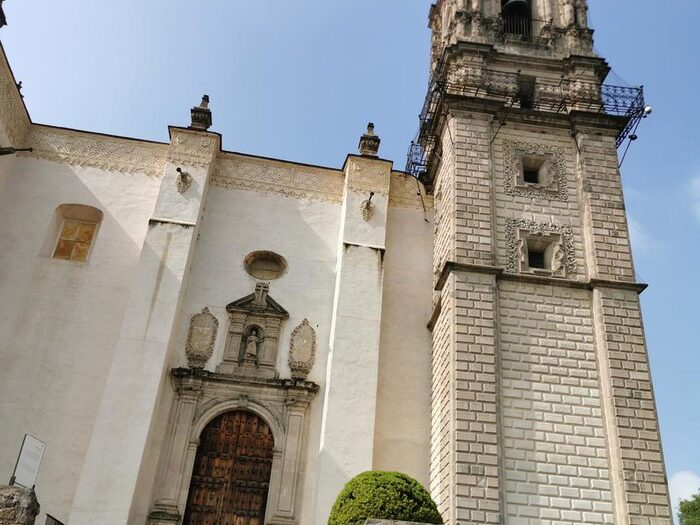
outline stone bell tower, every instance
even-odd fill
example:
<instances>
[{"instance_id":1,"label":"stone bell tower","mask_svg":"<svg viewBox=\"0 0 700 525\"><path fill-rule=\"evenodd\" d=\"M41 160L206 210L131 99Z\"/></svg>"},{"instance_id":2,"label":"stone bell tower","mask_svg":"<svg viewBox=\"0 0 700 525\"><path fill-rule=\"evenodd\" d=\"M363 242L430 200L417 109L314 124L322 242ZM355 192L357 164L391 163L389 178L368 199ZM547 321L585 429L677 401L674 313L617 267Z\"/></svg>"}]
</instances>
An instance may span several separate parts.
<instances>
[{"instance_id":1,"label":"stone bell tower","mask_svg":"<svg viewBox=\"0 0 700 525\"><path fill-rule=\"evenodd\" d=\"M646 112L642 90L605 85L609 65L594 53L585 0L441 0L431 7L430 24L433 33L432 76L416 142L412 145L407 169L433 189L436 204L434 258L435 308L429 327L433 332L431 490L448 524L565 525L612 523L619 525L671 525L668 494L639 300L645 286L635 280L616 149Z\"/></svg>"}]
</instances>

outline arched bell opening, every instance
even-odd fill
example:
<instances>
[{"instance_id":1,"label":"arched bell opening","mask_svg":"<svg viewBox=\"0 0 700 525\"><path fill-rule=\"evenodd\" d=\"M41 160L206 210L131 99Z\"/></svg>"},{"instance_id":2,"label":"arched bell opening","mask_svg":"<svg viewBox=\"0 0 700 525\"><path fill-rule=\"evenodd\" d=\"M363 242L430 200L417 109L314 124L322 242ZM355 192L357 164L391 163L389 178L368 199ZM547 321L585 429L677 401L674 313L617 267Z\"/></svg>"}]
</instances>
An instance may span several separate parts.
<instances>
[{"instance_id":1,"label":"arched bell opening","mask_svg":"<svg viewBox=\"0 0 700 525\"><path fill-rule=\"evenodd\" d=\"M244 409L223 413L208 423L200 435L188 496L183 525L263 525L265 517L272 467L274 448L273 432L267 423L258 415Z\"/></svg>"},{"instance_id":2,"label":"arched bell opening","mask_svg":"<svg viewBox=\"0 0 700 525\"><path fill-rule=\"evenodd\" d=\"M530 0L501 0L501 14L503 21L503 29L505 34L513 34L528 37L532 36L532 8Z\"/></svg>"}]
</instances>

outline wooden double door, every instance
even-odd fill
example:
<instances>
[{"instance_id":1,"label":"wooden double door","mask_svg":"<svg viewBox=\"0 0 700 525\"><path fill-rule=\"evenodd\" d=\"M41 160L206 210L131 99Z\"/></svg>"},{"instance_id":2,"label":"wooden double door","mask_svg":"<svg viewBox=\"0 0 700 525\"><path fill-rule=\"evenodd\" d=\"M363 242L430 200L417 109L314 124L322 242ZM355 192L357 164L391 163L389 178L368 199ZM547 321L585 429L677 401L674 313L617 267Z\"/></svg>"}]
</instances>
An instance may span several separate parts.
<instances>
[{"instance_id":1,"label":"wooden double door","mask_svg":"<svg viewBox=\"0 0 700 525\"><path fill-rule=\"evenodd\" d=\"M210 422L201 434L193 471L183 525L263 525L272 465L274 441L270 428L258 415L244 411L236 411L223 414Z\"/></svg>"}]
</instances>

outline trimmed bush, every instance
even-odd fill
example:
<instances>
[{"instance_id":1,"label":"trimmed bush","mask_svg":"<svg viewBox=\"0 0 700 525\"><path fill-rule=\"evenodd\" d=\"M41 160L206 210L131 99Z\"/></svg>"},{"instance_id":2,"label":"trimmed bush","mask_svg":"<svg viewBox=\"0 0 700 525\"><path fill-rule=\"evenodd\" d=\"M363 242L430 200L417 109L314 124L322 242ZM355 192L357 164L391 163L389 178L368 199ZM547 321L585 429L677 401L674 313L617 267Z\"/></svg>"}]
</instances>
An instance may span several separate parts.
<instances>
[{"instance_id":1,"label":"trimmed bush","mask_svg":"<svg viewBox=\"0 0 700 525\"><path fill-rule=\"evenodd\" d=\"M444 524L435 504L426 490L414 479L402 473L375 471L370 471L361 474L349 481L339 495L331 511L328 525L363 525L366 519L381 519L403 521L410 521L433 524Z\"/></svg>"}]
</instances>

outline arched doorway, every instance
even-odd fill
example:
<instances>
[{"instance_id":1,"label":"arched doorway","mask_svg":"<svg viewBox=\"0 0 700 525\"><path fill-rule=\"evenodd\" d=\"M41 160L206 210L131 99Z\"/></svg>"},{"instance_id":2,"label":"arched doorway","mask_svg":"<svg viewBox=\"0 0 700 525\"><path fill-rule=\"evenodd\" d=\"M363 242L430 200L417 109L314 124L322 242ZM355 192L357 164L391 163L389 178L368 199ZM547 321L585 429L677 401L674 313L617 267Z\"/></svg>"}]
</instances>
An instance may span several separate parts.
<instances>
[{"instance_id":1,"label":"arched doorway","mask_svg":"<svg viewBox=\"0 0 700 525\"><path fill-rule=\"evenodd\" d=\"M264 520L272 463L274 442L271 430L264 420L255 414L245 411L227 412L213 420L202 431L196 456L183 525L264 525Z\"/></svg>"}]
</instances>

